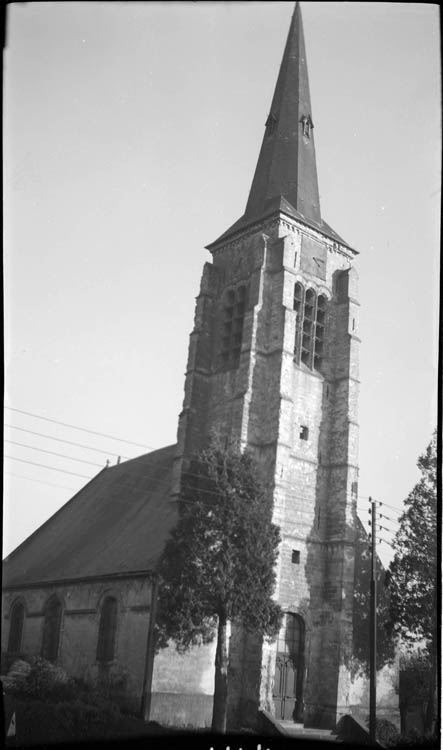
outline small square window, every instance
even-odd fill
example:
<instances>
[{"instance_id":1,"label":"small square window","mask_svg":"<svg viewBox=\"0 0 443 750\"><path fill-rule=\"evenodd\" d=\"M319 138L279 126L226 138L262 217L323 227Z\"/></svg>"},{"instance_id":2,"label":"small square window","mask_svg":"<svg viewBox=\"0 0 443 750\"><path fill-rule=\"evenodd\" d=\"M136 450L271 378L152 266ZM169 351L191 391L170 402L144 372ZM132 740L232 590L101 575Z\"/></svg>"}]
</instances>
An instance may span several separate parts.
<instances>
[{"instance_id":1,"label":"small square window","mask_svg":"<svg viewBox=\"0 0 443 750\"><path fill-rule=\"evenodd\" d=\"M300 551L296 550L292 550L292 553L291 560L293 564L299 564L300 562Z\"/></svg>"},{"instance_id":2,"label":"small square window","mask_svg":"<svg viewBox=\"0 0 443 750\"><path fill-rule=\"evenodd\" d=\"M303 426L303 424L300 429L300 433L299 436L301 440L308 440L309 434L309 430L307 426Z\"/></svg>"}]
</instances>

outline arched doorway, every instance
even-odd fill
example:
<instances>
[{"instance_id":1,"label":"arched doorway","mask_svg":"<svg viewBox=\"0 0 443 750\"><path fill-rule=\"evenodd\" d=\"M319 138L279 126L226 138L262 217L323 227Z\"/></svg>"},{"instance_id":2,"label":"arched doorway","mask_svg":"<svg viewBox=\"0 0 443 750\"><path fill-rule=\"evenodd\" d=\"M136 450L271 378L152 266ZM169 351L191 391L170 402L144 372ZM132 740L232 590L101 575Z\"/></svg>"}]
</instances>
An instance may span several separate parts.
<instances>
[{"instance_id":1,"label":"arched doorway","mask_svg":"<svg viewBox=\"0 0 443 750\"><path fill-rule=\"evenodd\" d=\"M296 615L287 612L284 616L278 639L273 695L276 720L286 720L303 721L303 676L304 626L302 618Z\"/></svg>"}]
</instances>

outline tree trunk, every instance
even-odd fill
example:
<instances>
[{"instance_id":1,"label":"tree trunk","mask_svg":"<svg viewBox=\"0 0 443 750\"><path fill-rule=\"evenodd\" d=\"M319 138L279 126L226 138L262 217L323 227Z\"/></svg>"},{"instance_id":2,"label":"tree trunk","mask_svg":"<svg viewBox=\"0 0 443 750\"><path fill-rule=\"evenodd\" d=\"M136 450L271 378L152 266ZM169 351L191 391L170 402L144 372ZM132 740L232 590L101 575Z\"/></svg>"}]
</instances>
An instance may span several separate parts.
<instances>
[{"instance_id":1,"label":"tree trunk","mask_svg":"<svg viewBox=\"0 0 443 750\"><path fill-rule=\"evenodd\" d=\"M212 731L216 733L225 733L227 720L227 707L228 687L227 683L228 671L227 627L226 617L221 615L218 622L217 643L215 666L215 679L213 708L212 727Z\"/></svg>"}]
</instances>

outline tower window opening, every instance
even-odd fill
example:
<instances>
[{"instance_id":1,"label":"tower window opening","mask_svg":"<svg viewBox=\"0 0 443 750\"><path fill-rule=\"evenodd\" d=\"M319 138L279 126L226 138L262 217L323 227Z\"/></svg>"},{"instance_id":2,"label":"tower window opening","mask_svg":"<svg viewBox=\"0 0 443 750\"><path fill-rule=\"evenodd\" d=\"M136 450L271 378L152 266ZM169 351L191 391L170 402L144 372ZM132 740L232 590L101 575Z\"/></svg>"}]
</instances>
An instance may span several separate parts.
<instances>
[{"instance_id":1,"label":"tower window opening","mask_svg":"<svg viewBox=\"0 0 443 750\"><path fill-rule=\"evenodd\" d=\"M300 431L299 436L301 440L305 440L307 441L309 437L309 430L307 426L302 425L300 428Z\"/></svg>"},{"instance_id":2,"label":"tower window opening","mask_svg":"<svg viewBox=\"0 0 443 750\"><path fill-rule=\"evenodd\" d=\"M300 562L300 551L298 550L292 550L291 560L293 564L299 564Z\"/></svg>"},{"instance_id":3,"label":"tower window opening","mask_svg":"<svg viewBox=\"0 0 443 750\"><path fill-rule=\"evenodd\" d=\"M294 287L294 309L297 313L294 353L294 358L297 363L301 361L304 365L320 370L324 359L325 351L325 335L328 300L324 294L317 295L313 289L309 287L305 292L301 283L297 282Z\"/></svg>"},{"instance_id":4,"label":"tower window opening","mask_svg":"<svg viewBox=\"0 0 443 750\"><path fill-rule=\"evenodd\" d=\"M298 313L300 312L303 304L304 292L303 286L299 283L296 283L294 289L294 302L293 306L295 311Z\"/></svg>"},{"instance_id":5,"label":"tower window opening","mask_svg":"<svg viewBox=\"0 0 443 750\"><path fill-rule=\"evenodd\" d=\"M228 290L226 294L221 333L220 359L222 367L226 369L237 367L239 363L241 349L246 301L246 289L243 285L234 290Z\"/></svg>"}]
</instances>

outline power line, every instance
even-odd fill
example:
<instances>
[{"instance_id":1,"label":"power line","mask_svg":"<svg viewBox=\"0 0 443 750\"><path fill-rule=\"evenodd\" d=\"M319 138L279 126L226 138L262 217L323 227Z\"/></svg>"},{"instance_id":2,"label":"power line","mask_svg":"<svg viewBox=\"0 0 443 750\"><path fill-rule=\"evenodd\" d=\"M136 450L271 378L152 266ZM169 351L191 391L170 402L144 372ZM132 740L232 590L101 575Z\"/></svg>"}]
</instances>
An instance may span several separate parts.
<instances>
[{"instance_id":1,"label":"power line","mask_svg":"<svg viewBox=\"0 0 443 750\"><path fill-rule=\"evenodd\" d=\"M170 479L160 479L154 474L149 472L136 475L142 479L152 479L154 487L163 486L170 489L171 485ZM44 465L10 456L4 456L15 460L19 460L23 462L49 469L68 474L85 478L90 480L95 477L89 477L51 466ZM221 496L220 492L199 487L192 485L188 485L186 490L194 491L202 495L209 495L219 497ZM285 492L285 498L291 500L306 500L303 496ZM314 515L314 510L305 510L300 508L296 512L308 515ZM129 482L120 482L118 486L122 487L126 486L132 488L133 484ZM201 475L189 473L186 475L201 478ZM170 463L162 463L163 466L170 468ZM100 466L97 463L92 465ZM157 463L156 468L160 465ZM104 469L108 467L100 467Z\"/></svg>"},{"instance_id":2,"label":"power line","mask_svg":"<svg viewBox=\"0 0 443 750\"><path fill-rule=\"evenodd\" d=\"M109 435L91 430L44 417L22 410L6 406L6 409L54 423L80 430L93 434L131 444L140 447L148 448L155 451L152 447L114 437ZM65 440L5 423L5 426L42 437L89 450L102 453L106 455L112 455L131 460L127 457L119 454L83 445L76 442ZM276 484L280 486L284 485L288 486L294 483L287 480L276 478ZM193 459L194 463L204 465L206 462ZM358 495L358 499L370 500L367 496ZM195 474L188 473L189 476L199 477L201 475ZM318 468L313 468L312 473L316 472ZM53 453L53 455L58 455L62 458L61 454ZM89 462L91 465L100 466ZM79 459L71 459L74 460L81 460Z\"/></svg>"},{"instance_id":3,"label":"power line","mask_svg":"<svg viewBox=\"0 0 443 750\"><path fill-rule=\"evenodd\" d=\"M64 473L84 478L90 480L95 477L90 477L76 473L65 470L55 468L50 466L44 465L38 463L23 459L6 455L3 457L9 459L18 461L32 465Z\"/></svg>"},{"instance_id":4,"label":"power line","mask_svg":"<svg viewBox=\"0 0 443 750\"><path fill-rule=\"evenodd\" d=\"M106 455L112 455L119 456L120 454L110 452L90 447L71 441L69 441L26 429L5 423L5 426L41 437L47 438L70 445L87 449L102 453ZM277 489L286 486L290 486L294 484L294 480L290 481L286 479L277 478L276 481ZM192 459L193 463L204 466L208 465L207 461ZM156 464L156 468L163 466L169 468L171 463L167 462L161 462ZM186 472L186 475L194 477L201 478L200 474L190 472ZM60 454L53 452L51 452L55 455L62 457L71 458ZM101 466L101 465L88 462L95 466ZM134 460L124 456L122 457L128 460ZM43 449L35 448L34 449L43 451ZM72 459L76 461L81 459ZM17 445L21 445L20 443L16 443ZM28 448L32 446L24 446ZM317 470L313 469L313 473ZM13 441L6 441L12 443ZM142 475L147 477L148 475Z\"/></svg>"},{"instance_id":5,"label":"power line","mask_svg":"<svg viewBox=\"0 0 443 750\"><path fill-rule=\"evenodd\" d=\"M395 520L390 517L385 515L386 514L379 514L379 517L387 521L397 527L396 528L396 529L400 528L400 524L399 524L398 520Z\"/></svg>"},{"instance_id":6,"label":"power line","mask_svg":"<svg viewBox=\"0 0 443 750\"><path fill-rule=\"evenodd\" d=\"M80 462L101 468L103 468L103 465L95 463L82 459L68 456L65 454L61 454L56 452L43 449L37 447L24 444L15 441L5 440L5 442L22 447L29 449L34 450L59 457L74 461Z\"/></svg>"},{"instance_id":7,"label":"power line","mask_svg":"<svg viewBox=\"0 0 443 750\"><path fill-rule=\"evenodd\" d=\"M67 427L110 439L144 448L150 448L150 446L145 445L130 441L106 434L90 430L89 429L66 423L56 420L39 415L38 415L22 410L6 406L4 408L9 410L46 421Z\"/></svg>"},{"instance_id":8,"label":"power line","mask_svg":"<svg viewBox=\"0 0 443 750\"><path fill-rule=\"evenodd\" d=\"M99 449L89 446L75 442L62 439L42 433L30 430L20 427L6 423L4 423L4 426L24 432L37 436L78 447L96 452L102 453L109 456L119 456L124 459L130 460L129 457L116 453L104 450Z\"/></svg>"},{"instance_id":9,"label":"power line","mask_svg":"<svg viewBox=\"0 0 443 750\"><path fill-rule=\"evenodd\" d=\"M110 455L120 455L118 454L109 452L87 446L82 445L78 443L57 438L40 433L15 426L6 424L6 426L22 431L68 444ZM112 439L118 440L120 439L108 435L72 425L30 413L23 410L15 409L6 406L7 409L55 423L81 430L104 437L108 437ZM95 466L100 467L101 465L79 459L72 458L63 454L60 454L31 446L23 446L72 460L80 461ZM276 488L284 486L290 486L294 484L294 481L284 480L277 478L275 480ZM208 490L203 490L197 487L189 487L189 489L203 493L216 495L219 493ZM302 497L298 497L292 493L288 495L286 492L286 497L290 499L303 499ZM156 485L160 481L153 475L146 474L141 476L147 478L151 477L156 480ZM193 459L194 463L202 465L207 465L206 461L197 460ZM130 441L121 441L142 447L149 447ZM53 467L47 466L48 469L63 472L63 470ZM200 478L199 474L187 472L188 476L194 476ZM166 462L162 464L169 468L171 464ZM364 496L359 495L358 498L363 499L369 499ZM75 474L87 479L92 479L83 475ZM298 511L310 514L312 511ZM170 486L170 482L162 482ZM15 460L24 460L11 457ZM313 474L317 469L313 468ZM24 444L16 443L19 446ZM33 464L35 465L42 466L41 464ZM64 473L73 473L64 471ZM157 464L159 467L161 464Z\"/></svg>"},{"instance_id":10,"label":"power line","mask_svg":"<svg viewBox=\"0 0 443 750\"><path fill-rule=\"evenodd\" d=\"M396 511L401 514L402 512L403 514L404 510L394 506L388 504L383 501L380 503L383 507L384 506Z\"/></svg>"},{"instance_id":11,"label":"power line","mask_svg":"<svg viewBox=\"0 0 443 750\"><path fill-rule=\"evenodd\" d=\"M5 474L18 478L54 487L62 489L76 491L76 487L68 487L55 484L33 478L28 477L11 472L6 471Z\"/></svg>"}]
</instances>

